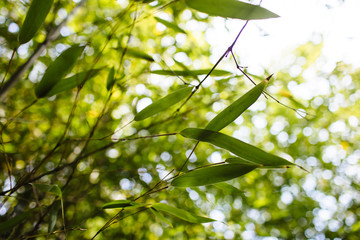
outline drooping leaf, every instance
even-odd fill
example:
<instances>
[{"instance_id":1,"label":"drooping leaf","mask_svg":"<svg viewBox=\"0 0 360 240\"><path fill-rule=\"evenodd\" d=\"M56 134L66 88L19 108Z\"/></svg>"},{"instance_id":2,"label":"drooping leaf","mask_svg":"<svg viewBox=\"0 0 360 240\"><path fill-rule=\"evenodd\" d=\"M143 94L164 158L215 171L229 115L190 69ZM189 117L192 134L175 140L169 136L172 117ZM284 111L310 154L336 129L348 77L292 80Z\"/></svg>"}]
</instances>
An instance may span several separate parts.
<instances>
[{"instance_id":1,"label":"drooping leaf","mask_svg":"<svg viewBox=\"0 0 360 240\"><path fill-rule=\"evenodd\" d=\"M265 87L268 81L271 76L253 88L226 108L208 123L208 125L204 128L210 130L217 131L221 130L232 122L238 117L247 109L258 99Z\"/></svg>"},{"instance_id":2,"label":"drooping leaf","mask_svg":"<svg viewBox=\"0 0 360 240\"><path fill-rule=\"evenodd\" d=\"M204 75L209 73L211 69L202 69L200 70L192 70L188 71L180 70L157 70L151 71L151 73L161 75L176 76L191 77L195 77L199 75ZM233 73L223 70L219 70L215 69L211 74L211 76L225 76L230 75Z\"/></svg>"},{"instance_id":3,"label":"drooping leaf","mask_svg":"<svg viewBox=\"0 0 360 240\"><path fill-rule=\"evenodd\" d=\"M224 161L231 164L239 164L250 165L258 167L262 167L264 165L256 163L248 161L248 160L242 158L236 157L231 157L233 158L228 158Z\"/></svg>"},{"instance_id":4,"label":"drooping leaf","mask_svg":"<svg viewBox=\"0 0 360 240\"><path fill-rule=\"evenodd\" d=\"M195 139L196 140L210 143L216 146L227 150L233 153L239 157L253 163L256 163L265 166L283 166L294 165L294 163L280 157L273 155L262 150L256 147L241 141L225 134L209 130L193 128L187 128L180 132L181 135L187 138Z\"/></svg>"},{"instance_id":5,"label":"drooping leaf","mask_svg":"<svg viewBox=\"0 0 360 240\"><path fill-rule=\"evenodd\" d=\"M32 0L30 7L27 13L23 24L20 30L19 35L19 40L20 44L26 43L26 42L30 41L39 29L43 23L46 17L50 10L53 3L53 0Z\"/></svg>"},{"instance_id":6,"label":"drooping leaf","mask_svg":"<svg viewBox=\"0 0 360 240\"><path fill-rule=\"evenodd\" d=\"M124 208L137 208L147 206L149 206L149 204L145 204L137 203L133 201L127 200L117 200L115 201L114 201L107 203L102 206L103 209L107 209Z\"/></svg>"},{"instance_id":7,"label":"drooping leaf","mask_svg":"<svg viewBox=\"0 0 360 240\"><path fill-rule=\"evenodd\" d=\"M157 210L167 213L184 220L193 223L203 223L215 221L215 220L210 218L198 216L185 210L176 208L163 203L156 203L151 206Z\"/></svg>"},{"instance_id":8,"label":"drooping leaf","mask_svg":"<svg viewBox=\"0 0 360 240\"><path fill-rule=\"evenodd\" d=\"M45 72L42 78L35 88L35 93L38 98L45 97L58 82L71 70L82 53L84 48L84 46L75 45L66 50L57 57L54 62L52 62Z\"/></svg>"},{"instance_id":9,"label":"drooping leaf","mask_svg":"<svg viewBox=\"0 0 360 240\"><path fill-rule=\"evenodd\" d=\"M0 223L0 233L2 233L6 231L8 231L10 232L13 227L20 223L24 220L30 217L32 213L35 210L31 210L24 212L12 218L7 220Z\"/></svg>"},{"instance_id":10,"label":"drooping leaf","mask_svg":"<svg viewBox=\"0 0 360 240\"><path fill-rule=\"evenodd\" d=\"M201 12L206 13L213 16L218 16L226 18L233 18L246 20L257 19L263 19L279 17L278 15L270 11L259 6L243 2L236 0L221 0L221 3L217 0L185 0L187 6Z\"/></svg>"},{"instance_id":11,"label":"drooping leaf","mask_svg":"<svg viewBox=\"0 0 360 240\"><path fill-rule=\"evenodd\" d=\"M60 188L58 188L60 187L56 185L40 184L34 184L35 188L42 192L46 192L54 194L57 196L62 197L62 192Z\"/></svg>"},{"instance_id":12,"label":"drooping leaf","mask_svg":"<svg viewBox=\"0 0 360 240\"><path fill-rule=\"evenodd\" d=\"M181 28L177 25L173 23L163 19L156 17L154 17L157 21L169 28L173 29L174 31L186 34L186 32Z\"/></svg>"},{"instance_id":13,"label":"drooping leaf","mask_svg":"<svg viewBox=\"0 0 360 240\"><path fill-rule=\"evenodd\" d=\"M243 192L239 189L235 187L230 184L224 182L218 183L214 184L214 186L218 188L223 190L224 192L228 194L231 193L235 193L243 197L244 196L244 192Z\"/></svg>"},{"instance_id":14,"label":"drooping leaf","mask_svg":"<svg viewBox=\"0 0 360 240\"><path fill-rule=\"evenodd\" d=\"M126 49L126 55L132 57L142 59L148 61L153 62L155 61L153 57L146 53L137 49L128 47ZM123 51L124 51L124 48L122 47L118 47L114 49L117 49Z\"/></svg>"},{"instance_id":15,"label":"drooping leaf","mask_svg":"<svg viewBox=\"0 0 360 240\"><path fill-rule=\"evenodd\" d=\"M177 103L186 97L190 94L193 88L194 87L185 87L170 94L156 101L148 106L142 110L137 114L136 115L134 121L139 121L147 118L153 115L166 110L171 106Z\"/></svg>"},{"instance_id":16,"label":"drooping leaf","mask_svg":"<svg viewBox=\"0 0 360 240\"><path fill-rule=\"evenodd\" d=\"M223 164L219 165L200 168L183 174L175 178L171 183L174 187L188 187L208 185L221 182L227 181L241 176L255 169L257 167L253 166L240 164Z\"/></svg>"},{"instance_id":17,"label":"drooping leaf","mask_svg":"<svg viewBox=\"0 0 360 240\"><path fill-rule=\"evenodd\" d=\"M113 86L115 81L113 80L115 80L114 75L115 77L115 69L116 68L112 67L109 72L107 80L107 84L106 87L108 91L112 89Z\"/></svg>"},{"instance_id":18,"label":"drooping leaf","mask_svg":"<svg viewBox=\"0 0 360 240\"><path fill-rule=\"evenodd\" d=\"M173 228L173 226L170 221L166 218L165 219L164 215L154 208L152 207L151 206L150 210L152 213L162 221L168 225L172 228Z\"/></svg>"},{"instance_id":19,"label":"drooping leaf","mask_svg":"<svg viewBox=\"0 0 360 240\"><path fill-rule=\"evenodd\" d=\"M50 234L53 230L56 224L57 219L59 210L61 206L61 202L60 200L56 200L51 208L49 215L48 234L49 232Z\"/></svg>"},{"instance_id":20,"label":"drooping leaf","mask_svg":"<svg viewBox=\"0 0 360 240\"><path fill-rule=\"evenodd\" d=\"M98 69L93 69L88 71L84 71L73 75L73 76L66 78L61 79L46 95L46 97L50 97L56 95L60 93L74 88L75 87L80 85L84 81L85 77L87 77L86 81L97 75L97 73L101 70L103 70L100 68Z\"/></svg>"}]
</instances>

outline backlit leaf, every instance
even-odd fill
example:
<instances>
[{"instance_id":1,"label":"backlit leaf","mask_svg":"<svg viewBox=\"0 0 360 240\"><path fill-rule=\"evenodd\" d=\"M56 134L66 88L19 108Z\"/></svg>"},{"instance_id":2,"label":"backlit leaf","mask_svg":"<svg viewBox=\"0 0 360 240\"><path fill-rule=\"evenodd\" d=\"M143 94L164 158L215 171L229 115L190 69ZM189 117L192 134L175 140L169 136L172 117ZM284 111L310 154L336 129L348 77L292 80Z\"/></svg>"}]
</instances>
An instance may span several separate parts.
<instances>
[{"instance_id":1,"label":"backlit leaf","mask_svg":"<svg viewBox=\"0 0 360 240\"><path fill-rule=\"evenodd\" d=\"M174 187L188 187L208 185L226 181L239 177L255 169L257 167L253 166L240 164L222 164L218 165L200 168L183 174L175 178L171 183Z\"/></svg>"},{"instance_id":2,"label":"backlit leaf","mask_svg":"<svg viewBox=\"0 0 360 240\"><path fill-rule=\"evenodd\" d=\"M268 153L256 147L241 141L225 134L209 130L193 128L187 128L180 132L181 135L187 138L195 139L196 140L210 143L216 146L227 150L233 153L239 157L252 163L256 163L265 166L278 166L295 165L287 160L282 158Z\"/></svg>"},{"instance_id":3,"label":"backlit leaf","mask_svg":"<svg viewBox=\"0 0 360 240\"><path fill-rule=\"evenodd\" d=\"M65 91L72 89L77 86L84 82L85 77L87 77L86 81L97 75L96 74L102 69L95 69L88 71L84 71L73 75L73 76L66 78L61 79L47 94L46 97L50 97L58 94Z\"/></svg>"},{"instance_id":4,"label":"backlit leaf","mask_svg":"<svg viewBox=\"0 0 360 240\"><path fill-rule=\"evenodd\" d=\"M122 208L137 208L147 206L149 206L149 204L143 204L137 203L133 201L127 200L117 200L115 201L114 201L107 203L102 206L103 209L107 209Z\"/></svg>"},{"instance_id":5,"label":"backlit leaf","mask_svg":"<svg viewBox=\"0 0 360 240\"><path fill-rule=\"evenodd\" d=\"M28 11L23 24L20 30L19 35L19 40L20 44L26 43L26 42L30 41L39 29L43 23L46 17L50 10L53 3L53 0L32 0L31 4Z\"/></svg>"},{"instance_id":6,"label":"backlit leaf","mask_svg":"<svg viewBox=\"0 0 360 240\"><path fill-rule=\"evenodd\" d=\"M170 214L183 220L193 223L203 223L215 221L214 219L198 216L189 212L185 210L176 208L163 203L157 203L151 206L157 210Z\"/></svg>"},{"instance_id":7,"label":"backlit leaf","mask_svg":"<svg viewBox=\"0 0 360 240\"><path fill-rule=\"evenodd\" d=\"M169 220L163 216L163 214L154 208L152 207L151 206L150 210L152 213L162 221L168 225L172 228L173 228L173 226Z\"/></svg>"},{"instance_id":8,"label":"backlit leaf","mask_svg":"<svg viewBox=\"0 0 360 240\"><path fill-rule=\"evenodd\" d=\"M221 0L221 4L218 0L185 0L187 6L201 12L206 13L213 16L218 16L226 18L233 18L246 20L257 19L262 19L273 18L278 17L278 15L270 11L259 6L235 0Z\"/></svg>"},{"instance_id":9,"label":"backlit leaf","mask_svg":"<svg viewBox=\"0 0 360 240\"><path fill-rule=\"evenodd\" d=\"M208 123L208 125L204 128L210 130L217 131L221 130L232 122L238 117L247 109L258 99L265 87L268 81L269 78L265 80L253 88L226 108Z\"/></svg>"},{"instance_id":10,"label":"backlit leaf","mask_svg":"<svg viewBox=\"0 0 360 240\"><path fill-rule=\"evenodd\" d=\"M115 69L116 68L112 67L109 72L107 80L107 84L106 87L108 91L112 89L113 86L115 81L113 80L115 80L114 75L115 77Z\"/></svg>"},{"instance_id":11,"label":"backlit leaf","mask_svg":"<svg viewBox=\"0 0 360 240\"><path fill-rule=\"evenodd\" d=\"M60 187L56 185L40 184L34 184L35 188L42 192L46 192L54 194L57 196L61 197L62 196L62 192L60 188L58 188Z\"/></svg>"},{"instance_id":12,"label":"backlit leaf","mask_svg":"<svg viewBox=\"0 0 360 240\"><path fill-rule=\"evenodd\" d=\"M185 87L170 94L156 101L145 108L138 113L135 117L134 121L139 121L147 118L153 115L166 110L171 106L177 103L186 97L190 94L193 88L194 87Z\"/></svg>"},{"instance_id":13,"label":"backlit leaf","mask_svg":"<svg viewBox=\"0 0 360 240\"><path fill-rule=\"evenodd\" d=\"M46 97L51 90L67 73L71 71L77 60L83 52L84 46L75 45L71 47L63 52L54 60L46 70L42 78L35 88L35 93L38 98Z\"/></svg>"},{"instance_id":14,"label":"backlit leaf","mask_svg":"<svg viewBox=\"0 0 360 240\"><path fill-rule=\"evenodd\" d=\"M136 58L142 59L152 62L156 61L153 58L153 57L148 54L133 48L127 48L126 51L126 55L129 56Z\"/></svg>"},{"instance_id":15,"label":"backlit leaf","mask_svg":"<svg viewBox=\"0 0 360 240\"><path fill-rule=\"evenodd\" d=\"M151 71L151 73L161 75L176 76L191 77L195 77L199 75L205 75L209 73L211 69L202 69L200 70L192 70L188 71L182 70L157 70ZM223 70L216 70L216 69L212 71L211 76L225 76L230 75L233 73Z\"/></svg>"},{"instance_id":16,"label":"backlit leaf","mask_svg":"<svg viewBox=\"0 0 360 240\"><path fill-rule=\"evenodd\" d=\"M156 20L167 27L172 29L176 31L177 32L183 33L186 34L186 32L181 28L177 25L173 23L157 17L154 17Z\"/></svg>"}]
</instances>

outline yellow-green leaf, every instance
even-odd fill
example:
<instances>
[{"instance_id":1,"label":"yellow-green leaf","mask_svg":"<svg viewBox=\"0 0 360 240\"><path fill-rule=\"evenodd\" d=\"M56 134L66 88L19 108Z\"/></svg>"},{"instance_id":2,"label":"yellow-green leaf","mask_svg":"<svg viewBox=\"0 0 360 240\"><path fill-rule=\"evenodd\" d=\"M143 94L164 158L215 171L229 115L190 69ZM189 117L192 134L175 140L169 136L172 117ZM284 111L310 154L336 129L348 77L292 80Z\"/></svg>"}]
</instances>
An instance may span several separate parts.
<instances>
[{"instance_id":1,"label":"yellow-green leaf","mask_svg":"<svg viewBox=\"0 0 360 240\"><path fill-rule=\"evenodd\" d=\"M108 91L112 89L113 86L115 81L113 80L115 80L114 75L115 77L115 69L116 68L112 67L109 72L107 80L107 84L106 87Z\"/></svg>"},{"instance_id":2,"label":"yellow-green leaf","mask_svg":"<svg viewBox=\"0 0 360 240\"><path fill-rule=\"evenodd\" d=\"M62 192L60 188L58 188L60 187L56 185L40 184L34 184L35 188L42 192L46 192L54 194L57 196L62 197Z\"/></svg>"},{"instance_id":3,"label":"yellow-green leaf","mask_svg":"<svg viewBox=\"0 0 360 240\"><path fill-rule=\"evenodd\" d=\"M246 20L257 19L263 19L279 17L278 15L270 11L259 6L235 0L185 0L187 6L196 10L202 12L206 13L210 15L223 17L226 18L233 18Z\"/></svg>"},{"instance_id":4,"label":"yellow-green leaf","mask_svg":"<svg viewBox=\"0 0 360 240\"><path fill-rule=\"evenodd\" d=\"M177 25L173 23L163 19L156 17L154 17L157 21L169 28L173 29L174 31L186 34L186 32L181 28Z\"/></svg>"},{"instance_id":5,"label":"yellow-green leaf","mask_svg":"<svg viewBox=\"0 0 360 240\"><path fill-rule=\"evenodd\" d=\"M161 75L175 76L192 77L196 77L199 75L204 75L208 74L211 70L212 69L202 69L198 70L188 70L190 71L182 70L157 70L151 71L151 73ZM216 69L212 71L211 76L225 76L230 75L233 73L223 70L218 70Z\"/></svg>"},{"instance_id":6,"label":"yellow-green leaf","mask_svg":"<svg viewBox=\"0 0 360 240\"><path fill-rule=\"evenodd\" d=\"M193 170L183 174L175 178L171 183L174 187L188 187L208 185L226 181L236 178L248 173L256 168L255 166L239 164L222 164L220 165L205 167Z\"/></svg>"},{"instance_id":7,"label":"yellow-green leaf","mask_svg":"<svg viewBox=\"0 0 360 240\"><path fill-rule=\"evenodd\" d=\"M151 206L150 210L152 213L162 221L168 225L172 228L173 228L173 226L170 221L166 218L165 219L164 215L154 208L152 207Z\"/></svg>"},{"instance_id":8,"label":"yellow-green leaf","mask_svg":"<svg viewBox=\"0 0 360 240\"><path fill-rule=\"evenodd\" d=\"M185 87L170 94L156 101L145 108L138 113L135 117L134 121L139 121L147 118L153 115L166 110L173 105L177 103L186 97L190 94L193 88L194 87Z\"/></svg>"},{"instance_id":9,"label":"yellow-green leaf","mask_svg":"<svg viewBox=\"0 0 360 240\"><path fill-rule=\"evenodd\" d=\"M57 57L54 62L52 62L45 72L42 78L35 88L35 93L38 98L46 97L51 90L67 73L71 71L77 60L81 55L83 51L84 46L75 45L66 50Z\"/></svg>"},{"instance_id":10,"label":"yellow-green leaf","mask_svg":"<svg viewBox=\"0 0 360 240\"><path fill-rule=\"evenodd\" d=\"M58 94L65 91L72 89L77 86L84 82L85 77L87 77L86 81L97 75L96 74L102 69L91 69L93 70L85 71L81 72L73 75L73 76L66 78L61 79L47 94L46 97L50 97Z\"/></svg>"},{"instance_id":11,"label":"yellow-green leaf","mask_svg":"<svg viewBox=\"0 0 360 240\"><path fill-rule=\"evenodd\" d=\"M149 206L149 204L145 204L137 203L133 201L127 200L117 200L115 201L114 201L107 203L102 206L103 209L107 209L122 208L137 208L147 206Z\"/></svg>"},{"instance_id":12,"label":"yellow-green leaf","mask_svg":"<svg viewBox=\"0 0 360 240\"><path fill-rule=\"evenodd\" d=\"M247 109L258 99L265 87L268 81L271 76L253 88L226 108L208 123L208 125L204 128L210 130L217 131L221 130L232 122L238 117Z\"/></svg>"},{"instance_id":13,"label":"yellow-green leaf","mask_svg":"<svg viewBox=\"0 0 360 240\"><path fill-rule=\"evenodd\" d=\"M215 221L215 220L210 218L198 216L185 210L176 208L163 203L157 203L151 206L157 210L170 214L183 220L193 223L203 223Z\"/></svg>"},{"instance_id":14,"label":"yellow-green leaf","mask_svg":"<svg viewBox=\"0 0 360 240\"><path fill-rule=\"evenodd\" d=\"M32 0L30 7L27 13L23 24L20 30L19 35L19 40L20 44L26 43L26 42L30 41L39 29L43 23L46 17L50 10L53 3L53 0Z\"/></svg>"},{"instance_id":15,"label":"yellow-green leaf","mask_svg":"<svg viewBox=\"0 0 360 240\"><path fill-rule=\"evenodd\" d=\"M180 132L182 136L204 142L210 143L216 146L227 150L233 153L239 157L252 163L256 163L265 166L284 166L293 165L295 164L283 158L273 155L262 150L256 147L241 141L237 139L219 132L209 130L193 128L187 128Z\"/></svg>"}]
</instances>

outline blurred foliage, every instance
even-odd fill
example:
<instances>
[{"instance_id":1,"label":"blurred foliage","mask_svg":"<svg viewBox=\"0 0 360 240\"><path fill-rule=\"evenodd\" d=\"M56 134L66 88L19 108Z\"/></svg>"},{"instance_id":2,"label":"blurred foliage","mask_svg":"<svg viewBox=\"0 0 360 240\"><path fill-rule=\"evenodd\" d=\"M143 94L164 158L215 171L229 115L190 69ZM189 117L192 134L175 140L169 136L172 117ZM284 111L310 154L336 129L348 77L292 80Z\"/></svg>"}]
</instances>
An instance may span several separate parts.
<instances>
[{"instance_id":1,"label":"blurred foliage","mask_svg":"<svg viewBox=\"0 0 360 240\"><path fill-rule=\"evenodd\" d=\"M65 239L64 228L68 239L91 239L120 209L102 209L102 204L123 199L133 200L156 185L169 171L180 169L196 143L178 135L144 138L126 141L121 138L133 138L178 132L189 127L204 128L212 118L253 86L240 74L232 60L225 60L218 68L233 66L231 77L210 77L205 85L177 112L178 105L143 121L131 122L135 115L147 102L159 99L189 83L198 84L198 77L181 77L150 74L153 70L195 70L212 68L210 47L204 39L204 33L211 25L211 18L186 7L182 1L118 1L88 0L76 13L62 30L59 38L55 39L16 86L9 93L0 106L0 113L2 129L0 187L1 194L0 223L11 224L0 232L0 239L16 239L33 236L37 239ZM291 160L309 170L309 173L298 168L275 170L257 170L221 185L213 185L190 188L167 188L142 197L136 202L152 204L162 202L201 216L207 216L219 220L213 223L193 224L165 214L173 228L146 209L130 209L119 212L118 221L98 235L96 239L262 239L270 236L275 239L357 239L360 234L360 170L359 166L360 150L360 90L360 73L340 62L330 68L321 54L321 44L308 43L297 48L287 68L276 74L276 78L270 81L267 91L284 104L303 109L309 114L304 118L287 108L263 96L246 112L222 131L271 153ZM12 120L14 116L36 99L34 89L47 67L62 51L75 44L87 45L83 55L72 71L72 75L95 67L102 69L81 87L39 100ZM29 1L1 1L0 8L0 76L3 80L13 50L17 45L17 34L28 9ZM50 31L69 14L79 1L55 1L42 27L32 40L18 48L9 70L9 77L28 59ZM222 161L232 155L207 143L200 143L186 166L190 169ZM112 66L115 70L115 83L111 91L107 91L107 77ZM57 196L49 185L46 192L36 188L36 184L47 184L62 189ZM179 26L186 33L162 25L155 17ZM134 50L127 55L126 48ZM163 182L157 189L167 186ZM64 205L59 207L60 199Z\"/></svg>"}]
</instances>

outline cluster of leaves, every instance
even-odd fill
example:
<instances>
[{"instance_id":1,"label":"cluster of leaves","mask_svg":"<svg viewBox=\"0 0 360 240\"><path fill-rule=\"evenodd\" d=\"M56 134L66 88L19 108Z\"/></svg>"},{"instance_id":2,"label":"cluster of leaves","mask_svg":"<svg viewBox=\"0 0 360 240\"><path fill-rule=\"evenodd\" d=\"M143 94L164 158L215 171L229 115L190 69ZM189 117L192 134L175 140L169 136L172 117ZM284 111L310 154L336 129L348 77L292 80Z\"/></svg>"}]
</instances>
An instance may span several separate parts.
<instances>
[{"instance_id":1,"label":"cluster of leaves","mask_svg":"<svg viewBox=\"0 0 360 240\"><path fill-rule=\"evenodd\" d=\"M21 27L16 38L8 30L2 37L3 44L1 62L7 68L2 69L1 97L6 101L0 112L3 118L1 131L2 171L0 181L2 193L0 233L3 238L47 238L51 237L123 239L190 238L224 238L226 230L233 238L244 237L241 232L252 231L261 236L296 237L314 237L315 216L316 200L307 193L299 194L293 204L286 207L280 201L284 193L295 192L297 179L304 176L303 171L287 170L283 167L295 165L278 154L290 151L294 159L306 159L316 146L312 144L284 146L277 138L252 128L250 144L240 140L232 134L241 119L243 131L258 117L264 118L261 112L255 110L242 114L262 96L270 78L264 80L249 91L241 90L246 85L232 72L219 69L224 58L231 53L237 68L245 74L238 66L232 51L237 38L213 67L209 61L209 47L202 38L203 32L190 31L187 22L209 25L209 18L205 14L246 20L271 18L278 16L258 6L233 0L222 1L222 6L213 0L157 1L84 1L70 4L62 1L34 0L28 4L7 2L0 10L8 14L4 26L15 24ZM283 124L290 135L310 123L306 121L289 117L291 124ZM268 126L284 120L280 116L284 108L269 108ZM228 228L200 224L214 221L213 212L221 211ZM351 229L343 228L342 234L356 237L356 224L350 224ZM209 108L221 103L223 110L216 114ZM224 156L225 161L206 160L219 155ZM156 101L144 108L142 103L151 98ZM198 141L193 148L186 139L180 136ZM205 80L213 82L210 87L201 88ZM121 220L121 227L111 226ZM25 49L27 54L21 55L20 49ZM267 171L274 167L279 171ZM150 231L141 231L146 226ZM307 163L298 161L299 166ZM201 217L205 213L211 217Z\"/></svg>"}]
</instances>

